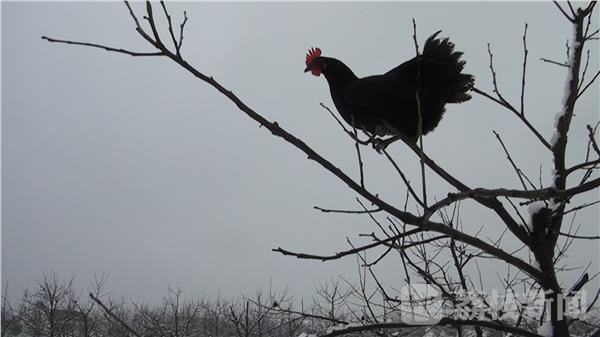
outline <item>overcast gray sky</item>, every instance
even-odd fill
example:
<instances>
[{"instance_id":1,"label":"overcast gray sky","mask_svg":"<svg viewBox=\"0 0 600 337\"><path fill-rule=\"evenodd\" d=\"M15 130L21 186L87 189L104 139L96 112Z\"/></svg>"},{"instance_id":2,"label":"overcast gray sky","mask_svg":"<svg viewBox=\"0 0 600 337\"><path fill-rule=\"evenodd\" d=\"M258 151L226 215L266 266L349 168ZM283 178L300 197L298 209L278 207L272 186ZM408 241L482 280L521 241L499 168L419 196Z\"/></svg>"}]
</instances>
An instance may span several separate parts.
<instances>
[{"instance_id":1,"label":"overcast gray sky","mask_svg":"<svg viewBox=\"0 0 600 337\"><path fill-rule=\"evenodd\" d=\"M358 241L357 235L377 229L365 216L326 215L311 209L315 207L357 209L354 193L298 151L260 128L217 92L165 58L134 58L93 49L51 44L40 39L41 35L108 44L142 51L150 50L136 33L123 3L66 3L2 2L2 282L15 294L51 269L64 276L76 275L77 286L86 286L95 271L110 273L107 289L134 298L159 299L168 284L178 284L187 292L236 294L267 285L271 278L275 288L289 285L293 294L309 295L315 283L344 275L351 279L356 274L354 257L330 263L297 260L270 252L277 247L325 255L347 248L346 236ZM563 61L571 27L551 3L435 3L187 3L168 3L175 20L180 20L185 9L189 18L182 51L186 60L230 89L254 109L287 128L357 178L357 167L354 146L318 102L333 106L325 79L303 73L305 53L309 47L319 46L325 55L343 60L359 77L384 72L414 56L411 17L417 19L419 43L438 29L451 39L467 61L466 72L476 75L477 87L491 91L486 44L491 43L501 88L506 98L516 103L519 98L523 25L527 21L529 57L525 112L548 140L563 96L565 69L539 61L540 56ZM499 131L517 163L536 180L542 162L544 184L549 184L551 158L511 113L477 96L465 104L449 106L440 126L424 140L428 154L471 187L520 187L491 130ZM371 152L365 155L367 185L389 201L402 202L406 189L383 157ZM571 128L570 163L583 159L586 137L585 124L598 121L598 83L581 101ZM473 234L484 224L484 236L494 238L503 229L497 219L482 208L465 201L462 211L465 230ZM584 241L572 248L571 262L598 270L598 244ZM415 182L419 182L419 160L399 142L390 151ZM581 234L598 235L598 207L580 211L575 223L582 224ZM377 266L388 284L398 282L397 260ZM441 198L452 189L429 173L429 195ZM598 46L594 41L590 69L598 69ZM503 264L488 265L490 280ZM566 282L578 276L576 272L562 276ZM597 194L584 200L598 200Z\"/></svg>"}]
</instances>

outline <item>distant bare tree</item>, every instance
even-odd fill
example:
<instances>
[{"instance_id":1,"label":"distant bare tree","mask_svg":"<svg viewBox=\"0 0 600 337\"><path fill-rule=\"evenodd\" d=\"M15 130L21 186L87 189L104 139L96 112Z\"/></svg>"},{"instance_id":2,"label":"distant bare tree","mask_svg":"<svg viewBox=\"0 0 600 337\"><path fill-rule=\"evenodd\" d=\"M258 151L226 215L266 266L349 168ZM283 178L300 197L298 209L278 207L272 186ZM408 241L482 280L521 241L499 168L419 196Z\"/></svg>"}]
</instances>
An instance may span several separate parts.
<instances>
[{"instance_id":1,"label":"distant bare tree","mask_svg":"<svg viewBox=\"0 0 600 337\"><path fill-rule=\"evenodd\" d=\"M111 296L104 303L99 301L101 300L96 297L93 298L95 302L99 304L102 303L102 315L101 334L104 336L119 337L132 337L131 328L135 320L134 310L128 306L125 299Z\"/></svg>"},{"instance_id":2,"label":"distant bare tree","mask_svg":"<svg viewBox=\"0 0 600 337\"><path fill-rule=\"evenodd\" d=\"M220 294L218 294L214 302L208 304L206 309L203 314L204 327L204 331L206 335L210 337L214 337L221 336L224 332L224 323L226 319L227 312L229 305L226 301L223 300Z\"/></svg>"},{"instance_id":3,"label":"distant bare tree","mask_svg":"<svg viewBox=\"0 0 600 337\"><path fill-rule=\"evenodd\" d=\"M8 298L8 285L5 285L2 295L0 333L2 337L10 335L18 335L21 331L21 326L20 319L19 310L14 308L10 302Z\"/></svg>"},{"instance_id":4,"label":"distant bare tree","mask_svg":"<svg viewBox=\"0 0 600 337\"><path fill-rule=\"evenodd\" d=\"M82 317L81 313L76 310L75 299L75 295L73 289L73 277L69 280L58 279L55 273L44 273L42 279L37 282L37 286L33 290L26 289L23 296L23 306L20 314L23 325L26 332L33 336L60 337L73 335L80 336Z\"/></svg>"},{"instance_id":5,"label":"distant bare tree","mask_svg":"<svg viewBox=\"0 0 600 337\"><path fill-rule=\"evenodd\" d=\"M100 316L97 310L96 302L88 296L81 298L81 295L74 303L76 310L81 314L82 334L83 337L93 337L101 335L100 326ZM99 276L95 274L93 283L92 283L90 292L96 297L101 297L102 295L103 288L108 278L108 274L104 273Z\"/></svg>"},{"instance_id":6,"label":"distant bare tree","mask_svg":"<svg viewBox=\"0 0 600 337\"><path fill-rule=\"evenodd\" d=\"M167 296L163 297L161 305L157 307L152 307L146 304L142 305L134 305L138 319L137 328L142 336L155 337L182 337L191 335L199 332L198 322L205 305L204 301L199 299L187 299L183 298L183 292L180 287L172 288L169 287Z\"/></svg>"},{"instance_id":7,"label":"distant bare tree","mask_svg":"<svg viewBox=\"0 0 600 337\"><path fill-rule=\"evenodd\" d=\"M288 316L282 316L278 314L281 308L289 305L289 301L287 289L277 296L270 288L269 293L265 293L262 289L256 289L254 296L244 296L237 300L232 300L229 304L228 311L225 317L231 324L233 328L232 334L241 337L247 337L256 336L260 337L273 336L278 332L284 330L289 330L293 326L291 321L287 320Z\"/></svg>"}]
</instances>

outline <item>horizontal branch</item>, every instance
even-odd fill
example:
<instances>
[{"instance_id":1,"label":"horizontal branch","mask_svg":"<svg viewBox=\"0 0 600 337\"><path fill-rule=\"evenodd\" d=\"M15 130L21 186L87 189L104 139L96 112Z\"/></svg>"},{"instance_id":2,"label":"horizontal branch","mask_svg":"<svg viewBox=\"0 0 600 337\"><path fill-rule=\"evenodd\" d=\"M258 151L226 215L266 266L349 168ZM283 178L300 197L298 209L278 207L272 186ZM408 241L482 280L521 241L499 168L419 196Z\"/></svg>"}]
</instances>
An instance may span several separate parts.
<instances>
[{"instance_id":1,"label":"horizontal branch","mask_svg":"<svg viewBox=\"0 0 600 337\"><path fill-rule=\"evenodd\" d=\"M355 254L378 246L387 244L395 241L401 238L414 234L418 233L423 231L420 229L414 229L395 236L382 240L377 241L373 243L363 246L340 252L333 255L325 256L311 255L313 254L297 253L288 251L281 248L272 249L273 252L278 252L284 255L294 256L300 259L313 259L317 260L326 261L338 259L346 256Z\"/></svg>"},{"instance_id":2,"label":"horizontal branch","mask_svg":"<svg viewBox=\"0 0 600 337\"><path fill-rule=\"evenodd\" d=\"M491 189L477 188L472 190L456 193L448 193L448 196L430 207L424 216L424 220L428 219L436 212L441 209L450 205L455 202L469 198L486 197L508 197L526 199L544 199L557 198L566 200L575 195L592 190L600 185L600 178L588 182L566 190L559 190L553 187L535 190L516 190L500 188L496 189Z\"/></svg>"},{"instance_id":3,"label":"horizontal branch","mask_svg":"<svg viewBox=\"0 0 600 337\"><path fill-rule=\"evenodd\" d=\"M318 206L313 206L313 210L314 209L318 210L324 213L332 213L353 214L365 214L374 213L382 211L380 208L369 210L348 210L332 209L328 209L322 208Z\"/></svg>"},{"instance_id":4,"label":"horizontal branch","mask_svg":"<svg viewBox=\"0 0 600 337\"><path fill-rule=\"evenodd\" d=\"M567 175L568 175L576 171L577 170L589 167L590 166L595 166L600 164L600 158L595 160L594 160L578 164L573 166L565 171Z\"/></svg>"},{"instance_id":5,"label":"horizontal branch","mask_svg":"<svg viewBox=\"0 0 600 337\"><path fill-rule=\"evenodd\" d=\"M49 42L56 43L60 43L72 45L76 45L90 47L94 48L103 49L109 52L114 52L128 55L136 57L153 56L162 56L165 54L161 52L136 52L118 48L115 48L103 45L93 43L64 40L52 38L45 36L40 37Z\"/></svg>"},{"instance_id":6,"label":"horizontal branch","mask_svg":"<svg viewBox=\"0 0 600 337\"><path fill-rule=\"evenodd\" d=\"M540 60L544 62L553 64L564 67L569 68L569 65L565 63L563 63L556 61L544 58L540 58Z\"/></svg>"},{"instance_id":7,"label":"horizontal branch","mask_svg":"<svg viewBox=\"0 0 600 337\"><path fill-rule=\"evenodd\" d=\"M599 240L600 238L600 236L586 236L574 235L566 233L560 232L559 235L575 239L595 240Z\"/></svg>"},{"instance_id":8,"label":"horizontal branch","mask_svg":"<svg viewBox=\"0 0 600 337\"><path fill-rule=\"evenodd\" d=\"M565 190L560 190L553 187L535 190L515 190L498 188L500 189L475 189L464 193L467 195L472 194L473 196L490 197L496 197L500 196L529 199L541 199L554 198L567 199L575 195L592 190L600 185L600 178L585 183ZM456 195L463 194L463 193L456 193Z\"/></svg>"}]
</instances>

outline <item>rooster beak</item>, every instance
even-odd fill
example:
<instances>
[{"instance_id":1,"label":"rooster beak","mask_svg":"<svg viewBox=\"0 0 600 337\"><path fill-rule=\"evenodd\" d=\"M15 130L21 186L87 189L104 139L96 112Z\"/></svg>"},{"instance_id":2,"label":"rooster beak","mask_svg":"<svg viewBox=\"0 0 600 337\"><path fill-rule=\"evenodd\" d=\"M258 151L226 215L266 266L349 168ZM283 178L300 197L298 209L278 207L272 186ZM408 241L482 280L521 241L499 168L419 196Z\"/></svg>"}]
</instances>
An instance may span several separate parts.
<instances>
[{"instance_id":1,"label":"rooster beak","mask_svg":"<svg viewBox=\"0 0 600 337\"><path fill-rule=\"evenodd\" d=\"M310 66L307 66L304 71L304 73L305 73L311 70Z\"/></svg>"}]
</instances>

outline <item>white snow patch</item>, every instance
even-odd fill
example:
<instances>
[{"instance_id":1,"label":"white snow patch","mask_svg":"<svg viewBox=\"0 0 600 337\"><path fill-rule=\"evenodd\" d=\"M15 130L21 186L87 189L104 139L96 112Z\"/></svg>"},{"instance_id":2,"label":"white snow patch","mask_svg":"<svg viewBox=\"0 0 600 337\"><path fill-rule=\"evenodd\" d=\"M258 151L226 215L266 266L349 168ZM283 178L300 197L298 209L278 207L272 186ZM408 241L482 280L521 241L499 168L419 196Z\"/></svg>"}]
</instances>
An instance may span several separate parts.
<instances>
[{"instance_id":1,"label":"white snow patch","mask_svg":"<svg viewBox=\"0 0 600 337\"><path fill-rule=\"evenodd\" d=\"M309 334L302 332L304 333L302 333L297 337L317 337L316 334Z\"/></svg>"},{"instance_id":2,"label":"white snow patch","mask_svg":"<svg viewBox=\"0 0 600 337\"><path fill-rule=\"evenodd\" d=\"M575 61L575 49L578 47L579 43L576 38L576 27L577 26L573 25L573 33L569 44L570 46L570 50L569 59L567 63L568 67L568 75L565 84L563 96L561 103L562 105L562 110L558 112L555 116L555 120L554 127L555 129L550 142L551 146L554 147L560 136L558 132L558 124L560 120L565 114L567 110L567 104L568 98L570 94L570 83L572 79L572 72L571 70Z\"/></svg>"},{"instance_id":3,"label":"white snow patch","mask_svg":"<svg viewBox=\"0 0 600 337\"><path fill-rule=\"evenodd\" d=\"M542 209L546 207L545 203L541 201L537 201L530 204L529 205L527 209L529 216L528 221L526 224L530 234L533 232L533 216Z\"/></svg>"},{"instance_id":4,"label":"white snow patch","mask_svg":"<svg viewBox=\"0 0 600 337\"><path fill-rule=\"evenodd\" d=\"M553 327L551 322L549 321L545 321L542 325L538 327L537 332L540 335L546 337L552 337L553 335Z\"/></svg>"},{"instance_id":5,"label":"white snow patch","mask_svg":"<svg viewBox=\"0 0 600 337\"><path fill-rule=\"evenodd\" d=\"M349 328L362 326L362 324L361 323L353 322L355 323L341 324L327 328L326 333L329 334L336 331L340 331ZM306 336L309 337L311 336Z\"/></svg>"}]
</instances>

